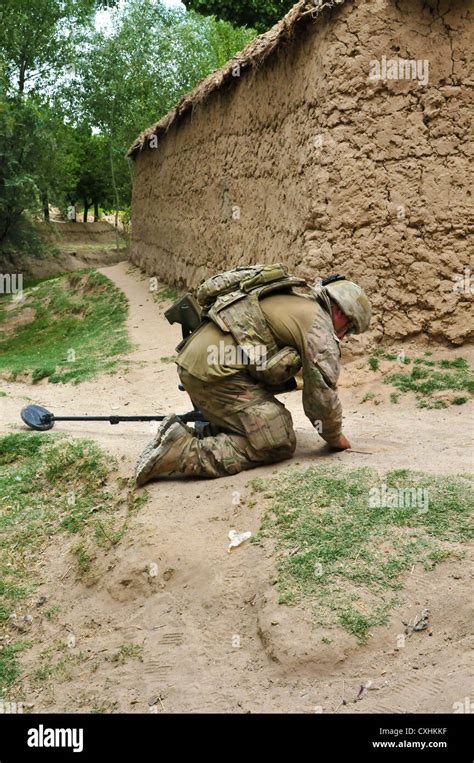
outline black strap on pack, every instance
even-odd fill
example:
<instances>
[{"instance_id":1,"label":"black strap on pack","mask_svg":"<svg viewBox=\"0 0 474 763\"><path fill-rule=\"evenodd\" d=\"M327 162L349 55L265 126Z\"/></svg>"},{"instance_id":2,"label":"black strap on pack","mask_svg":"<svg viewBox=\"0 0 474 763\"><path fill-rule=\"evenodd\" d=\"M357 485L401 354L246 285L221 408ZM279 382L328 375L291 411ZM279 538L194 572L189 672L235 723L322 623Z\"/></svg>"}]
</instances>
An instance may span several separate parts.
<instances>
[{"instance_id":1,"label":"black strap on pack","mask_svg":"<svg viewBox=\"0 0 474 763\"><path fill-rule=\"evenodd\" d=\"M329 285L329 284L334 282L343 280L347 280L345 276L340 274L336 274L330 276L323 279L322 278L321 285L324 286Z\"/></svg>"}]
</instances>

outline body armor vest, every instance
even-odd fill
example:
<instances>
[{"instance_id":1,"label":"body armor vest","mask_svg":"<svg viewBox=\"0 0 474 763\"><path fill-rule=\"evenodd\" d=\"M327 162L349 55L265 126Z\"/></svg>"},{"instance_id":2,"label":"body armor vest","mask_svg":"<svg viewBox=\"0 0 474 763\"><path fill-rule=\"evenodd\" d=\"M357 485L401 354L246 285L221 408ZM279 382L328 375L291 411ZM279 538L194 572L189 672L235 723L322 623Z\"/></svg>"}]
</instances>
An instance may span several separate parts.
<instances>
[{"instance_id":1,"label":"body armor vest","mask_svg":"<svg viewBox=\"0 0 474 763\"><path fill-rule=\"evenodd\" d=\"M231 334L248 360L248 372L257 380L266 386L275 389L293 388L291 384L287 386L301 367L301 359L299 353L292 347L279 348L268 326L260 305L260 299L273 293L290 290L294 287L305 287L308 283L303 279L289 275L284 265L276 264L237 268L212 277L203 283L197 291L196 298L202 309L202 318L211 320L223 331Z\"/></svg>"}]
</instances>

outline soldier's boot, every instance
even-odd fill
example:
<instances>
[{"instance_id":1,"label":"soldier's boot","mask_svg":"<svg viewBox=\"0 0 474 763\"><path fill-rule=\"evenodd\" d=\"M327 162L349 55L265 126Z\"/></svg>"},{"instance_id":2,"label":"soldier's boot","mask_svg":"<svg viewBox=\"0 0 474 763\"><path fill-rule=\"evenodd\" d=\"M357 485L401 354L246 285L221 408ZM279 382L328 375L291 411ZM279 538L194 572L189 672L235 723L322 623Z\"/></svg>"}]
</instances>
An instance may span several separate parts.
<instances>
[{"instance_id":1,"label":"soldier's boot","mask_svg":"<svg viewBox=\"0 0 474 763\"><path fill-rule=\"evenodd\" d=\"M138 459L135 470L135 476L147 464L160 443L163 435L172 423L178 420L177 415L173 414L164 418L160 424L155 435L142 452Z\"/></svg>"},{"instance_id":2,"label":"soldier's boot","mask_svg":"<svg viewBox=\"0 0 474 763\"><path fill-rule=\"evenodd\" d=\"M195 438L191 430L174 414L165 419L157 434L138 459L135 471L135 478L137 486L142 486L148 481L159 476L167 476L183 470L183 456L186 445L190 445Z\"/></svg>"}]
</instances>

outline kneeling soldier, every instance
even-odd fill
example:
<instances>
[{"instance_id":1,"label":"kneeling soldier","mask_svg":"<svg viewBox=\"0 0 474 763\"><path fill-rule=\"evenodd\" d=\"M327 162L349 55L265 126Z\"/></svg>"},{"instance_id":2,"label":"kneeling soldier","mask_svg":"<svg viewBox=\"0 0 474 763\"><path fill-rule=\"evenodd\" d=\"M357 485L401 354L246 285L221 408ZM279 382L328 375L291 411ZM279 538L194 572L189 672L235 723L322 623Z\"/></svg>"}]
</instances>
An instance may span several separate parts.
<instances>
[{"instance_id":1,"label":"kneeling soldier","mask_svg":"<svg viewBox=\"0 0 474 763\"><path fill-rule=\"evenodd\" d=\"M197 299L202 308L198 327L181 346L177 359L179 376L192 401L219 433L214 436L198 437L173 414L165 419L158 433L139 458L135 474L137 485L142 485L153 478L178 474L210 478L234 474L244 470L290 458L294 453L296 441L291 414L273 393L295 388L294 374L302 367L304 412L325 441L334 449L347 449L351 445L342 432L342 411L336 388L340 370L340 341L349 333L362 333L368 329L371 316L370 303L364 291L356 284L340 276L332 276L313 288L301 279L288 275L283 265L242 267L209 279L197 290ZM301 288L308 293L295 293L294 288Z\"/></svg>"}]
</instances>

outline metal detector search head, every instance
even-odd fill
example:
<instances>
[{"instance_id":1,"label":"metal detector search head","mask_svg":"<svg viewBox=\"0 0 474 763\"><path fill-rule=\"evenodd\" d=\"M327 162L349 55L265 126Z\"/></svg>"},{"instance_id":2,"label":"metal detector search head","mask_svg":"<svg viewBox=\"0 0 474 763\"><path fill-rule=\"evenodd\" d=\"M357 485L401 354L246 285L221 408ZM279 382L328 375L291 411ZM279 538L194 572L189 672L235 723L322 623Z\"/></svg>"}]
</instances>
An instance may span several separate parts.
<instances>
[{"instance_id":1,"label":"metal detector search head","mask_svg":"<svg viewBox=\"0 0 474 763\"><path fill-rule=\"evenodd\" d=\"M50 413L47 409L35 404L24 407L21 411L21 418L27 426L35 430L44 431L51 429L54 425L54 415Z\"/></svg>"}]
</instances>

